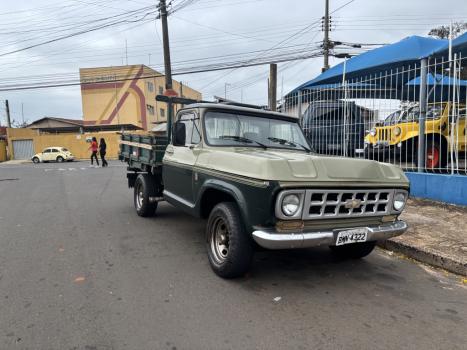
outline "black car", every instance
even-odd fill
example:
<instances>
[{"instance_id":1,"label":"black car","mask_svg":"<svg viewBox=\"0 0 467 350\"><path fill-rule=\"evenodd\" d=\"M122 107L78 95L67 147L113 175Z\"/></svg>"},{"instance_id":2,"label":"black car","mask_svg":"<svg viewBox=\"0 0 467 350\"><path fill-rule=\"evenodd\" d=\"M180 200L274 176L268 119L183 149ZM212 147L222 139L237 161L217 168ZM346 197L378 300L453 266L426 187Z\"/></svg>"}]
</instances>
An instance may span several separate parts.
<instances>
[{"instance_id":1,"label":"black car","mask_svg":"<svg viewBox=\"0 0 467 350\"><path fill-rule=\"evenodd\" d=\"M353 102L337 101L317 101L310 104L303 115L301 121L302 127L316 153L328 155L353 156L364 148L364 141L365 131L373 114L370 110L357 105Z\"/></svg>"}]
</instances>

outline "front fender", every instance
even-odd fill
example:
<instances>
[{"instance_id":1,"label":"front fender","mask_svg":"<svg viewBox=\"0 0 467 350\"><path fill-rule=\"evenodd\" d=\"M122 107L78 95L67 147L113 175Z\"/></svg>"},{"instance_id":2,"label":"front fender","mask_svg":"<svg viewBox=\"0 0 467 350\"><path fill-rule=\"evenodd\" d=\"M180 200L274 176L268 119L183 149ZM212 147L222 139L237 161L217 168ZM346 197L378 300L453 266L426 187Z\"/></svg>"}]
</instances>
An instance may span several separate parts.
<instances>
[{"instance_id":1,"label":"front fender","mask_svg":"<svg viewBox=\"0 0 467 350\"><path fill-rule=\"evenodd\" d=\"M208 189L212 189L220 191L230 195L234 198L240 210L242 217L246 220L248 217L248 204L241 190L235 185L219 179L207 179L202 185L198 193L199 193L197 200L196 205L199 215L201 215L201 200L204 194Z\"/></svg>"},{"instance_id":2,"label":"front fender","mask_svg":"<svg viewBox=\"0 0 467 350\"><path fill-rule=\"evenodd\" d=\"M277 195L277 191L280 189L278 183L274 182L269 182L263 186L257 186L241 182L233 181L213 177L205 179L200 185L198 192L199 194L196 201L196 208L199 214L202 212L201 203L204 193L209 189L214 189L225 193L231 196L236 202L239 208L245 227L248 232L252 232L253 226L261 225L265 226L274 225L276 220L274 213L275 196Z\"/></svg>"}]
</instances>

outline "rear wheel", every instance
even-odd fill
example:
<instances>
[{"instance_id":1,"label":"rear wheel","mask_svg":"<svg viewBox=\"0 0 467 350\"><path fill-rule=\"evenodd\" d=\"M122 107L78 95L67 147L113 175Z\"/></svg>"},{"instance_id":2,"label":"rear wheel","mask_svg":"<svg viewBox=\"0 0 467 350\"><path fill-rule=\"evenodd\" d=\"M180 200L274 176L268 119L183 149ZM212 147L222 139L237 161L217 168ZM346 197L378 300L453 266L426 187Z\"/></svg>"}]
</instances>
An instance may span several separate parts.
<instances>
[{"instance_id":1,"label":"rear wheel","mask_svg":"<svg viewBox=\"0 0 467 350\"><path fill-rule=\"evenodd\" d=\"M60 163L64 161L64 158L62 156L58 156L56 159L56 161Z\"/></svg>"},{"instance_id":2,"label":"rear wheel","mask_svg":"<svg viewBox=\"0 0 467 350\"><path fill-rule=\"evenodd\" d=\"M242 276L249 270L254 252L254 247L252 239L247 234L244 229L243 222L236 204L229 202L217 204L210 213L206 229L206 233L208 256L210 264L214 272L219 276L225 278L233 278Z\"/></svg>"},{"instance_id":3,"label":"rear wheel","mask_svg":"<svg viewBox=\"0 0 467 350\"><path fill-rule=\"evenodd\" d=\"M431 172L438 171L443 171L447 167L448 159L448 155L447 148L444 144L437 141L428 139L426 142L425 165L426 170ZM415 149L414 161L416 167L418 163L418 148Z\"/></svg>"},{"instance_id":4,"label":"rear wheel","mask_svg":"<svg viewBox=\"0 0 467 350\"><path fill-rule=\"evenodd\" d=\"M155 197L156 193L156 187L155 182L153 178L147 174L140 174L136 179L134 187L134 203L136 210L137 214L142 217L147 217L151 216L155 214L157 208L158 202L151 202L149 197Z\"/></svg>"},{"instance_id":5,"label":"rear wheel","mask_svg":"<svg viewBox=\"0 0 467 350\"><path fill-rule=\"evenodd\" d=\"M334 254L340 258L347 259L357 259L362 258L370 254L373 250L375 248L376 242L372 241L370 242L355 243L351 244L338 246L330 246L330 248Z\"/></svg>"},{"instance_id":6,"label":"rear wheel","mask_svg":"<svg viewBox=\"0 0 467 350\"><path fill-rule=\"evenodd\" d=\"M33 157L32 161L34 161L32 162L36 164L40 163L40 161L38 157Z\"/></svg>"}]
</instances>

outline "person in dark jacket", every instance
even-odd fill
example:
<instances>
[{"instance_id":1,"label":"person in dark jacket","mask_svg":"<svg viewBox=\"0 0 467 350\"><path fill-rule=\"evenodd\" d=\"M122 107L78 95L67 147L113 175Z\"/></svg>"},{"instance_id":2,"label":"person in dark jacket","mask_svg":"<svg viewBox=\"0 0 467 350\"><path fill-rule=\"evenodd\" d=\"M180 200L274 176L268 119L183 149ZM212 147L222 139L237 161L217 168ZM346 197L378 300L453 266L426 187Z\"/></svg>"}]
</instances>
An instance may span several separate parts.
<instances>
[{"instance_id":1,"label":"person in dark jacket","mask_svg":"<svg viewBox=\"0 0 467 350\"><path fill-rule=\"evenodd\" d=\"M103 138L100 139L99 149L100 155L102 162L102 167L107 167L108 165L108 164L105 158L106 152L106 146L105 139Z\"/></svg>"}]
</instances>

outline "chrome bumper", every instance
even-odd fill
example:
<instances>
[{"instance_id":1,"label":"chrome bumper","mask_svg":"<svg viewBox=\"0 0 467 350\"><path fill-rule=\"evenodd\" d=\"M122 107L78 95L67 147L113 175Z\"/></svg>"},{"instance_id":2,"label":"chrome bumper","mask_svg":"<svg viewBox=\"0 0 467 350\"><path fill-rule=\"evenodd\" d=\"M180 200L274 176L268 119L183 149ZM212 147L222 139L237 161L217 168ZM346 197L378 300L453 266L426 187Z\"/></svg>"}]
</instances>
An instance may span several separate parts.
<instances>
[{"instance_id":1,"label":"chrome bumper","mask_svg":"<svg viewBox=\"0 0 467 350\"><path fill-rule=\"evenodd\" d=\"M363 228L367 230L367 241L372 241L383 240L400 235L406 231L408 226L404 221L395 221L395 222L384 224L378 226L358 227L351 227L344 229L338 229L326 231L311 231L291 233L278 232L275 228L271 229L264 229L256 230L252 233L253 237L257 244L264 248L271 249L282 249L305 248L323 245L330 246L335 245L338 233L345 230L359 228Z\"/></svg>"}]
</instances>

